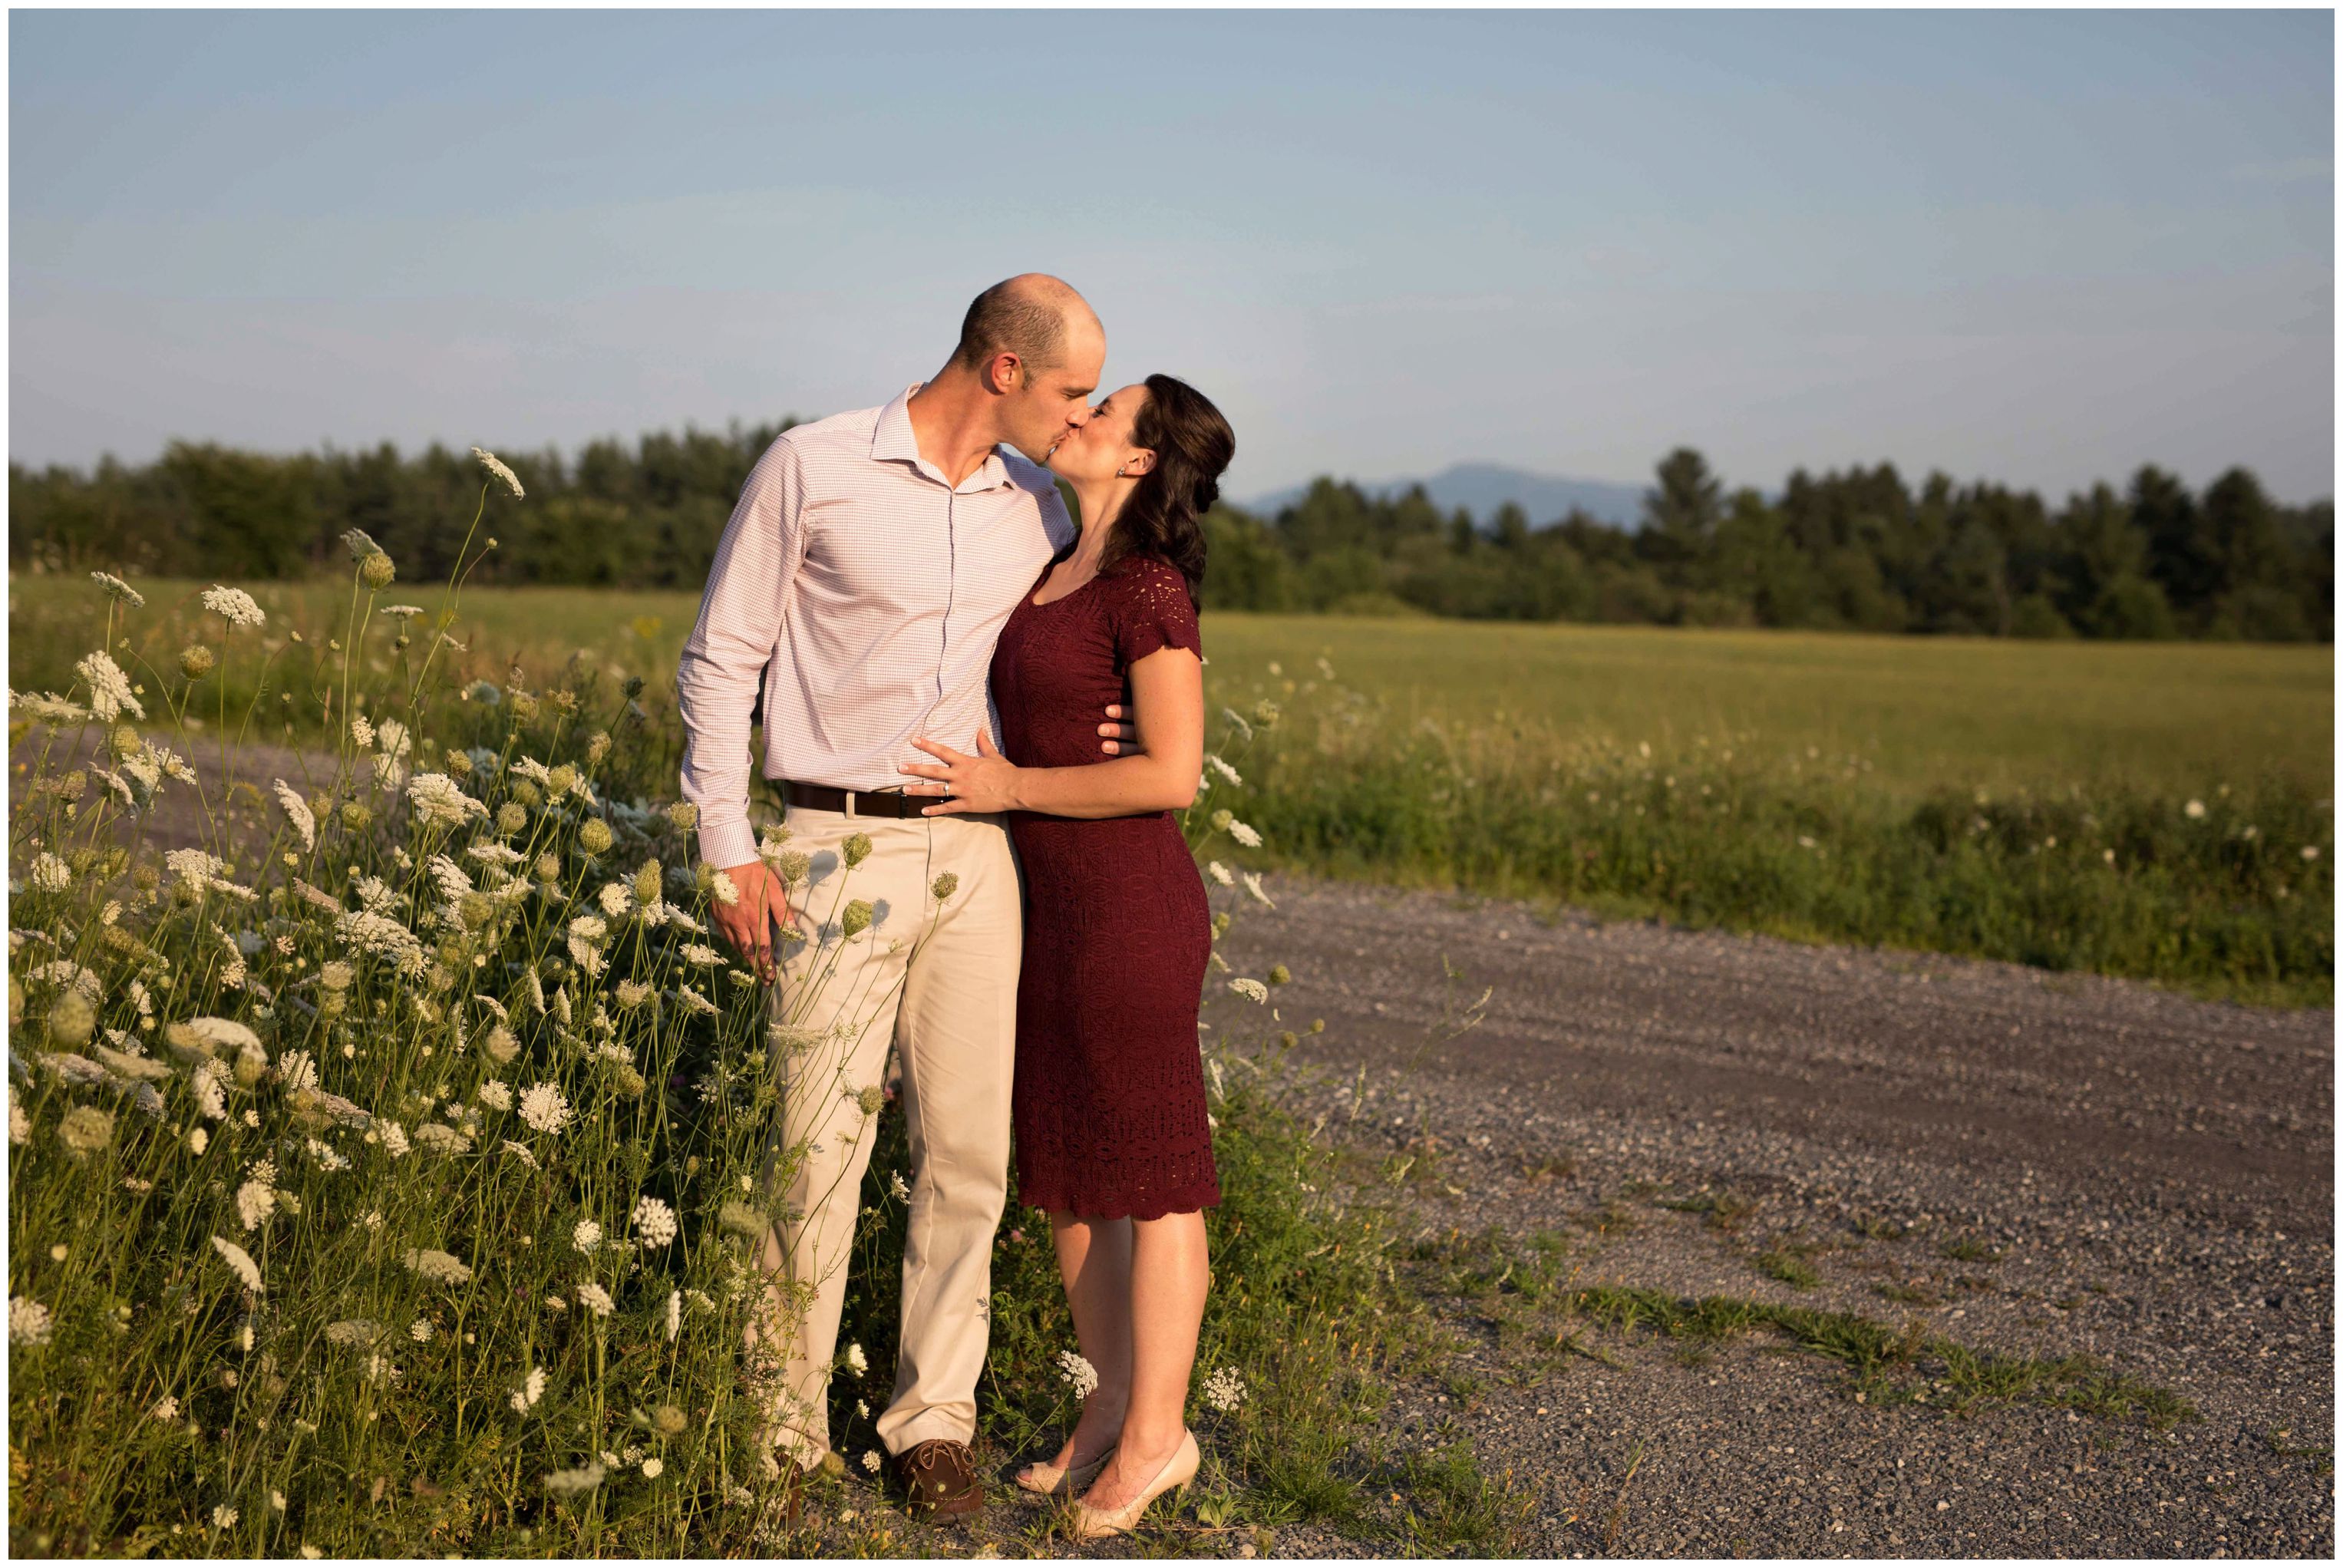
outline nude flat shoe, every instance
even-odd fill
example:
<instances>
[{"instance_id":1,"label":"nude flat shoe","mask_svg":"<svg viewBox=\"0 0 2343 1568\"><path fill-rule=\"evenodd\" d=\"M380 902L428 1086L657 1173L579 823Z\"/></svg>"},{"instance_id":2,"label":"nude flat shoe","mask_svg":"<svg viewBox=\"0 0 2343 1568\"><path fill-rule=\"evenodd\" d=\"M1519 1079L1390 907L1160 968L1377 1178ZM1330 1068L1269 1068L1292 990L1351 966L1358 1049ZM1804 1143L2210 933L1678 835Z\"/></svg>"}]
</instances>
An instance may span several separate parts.
<instances>
[{"instance_id":1,"label":"nude flat shoe","mask_svg":"<svg viewBox=\"0 0 2343 1568\"><path fill-rule=\"evenodd\" d=\"M1122 1507L1112 1510L1096 1510L1077 1503L1073 1533L1077 1540L1091 1540L1124 1533L1133 1528L1150 1503L1163 1493L1182 1492L1200 1468L1201 1454L1192 1431L1185 1431L1179 1449L1141 1493Z\"/></svg>"},{"instance_id":2,"label":"nude flat shoe","mask_svg":"<svg viewBox=\"0 0 2343 1568\"><path fill-rule=\"evenodd\" d=\"M1063 1469L1046 1462L1034 1462L1018 1472L1013 1479L1019 1489L1037 1495L1052 1497L1074 1495L1087 1489L1110 1462L1117 1445L1111 1446L1090 1463Z\"/></svg>"}]
</instances>

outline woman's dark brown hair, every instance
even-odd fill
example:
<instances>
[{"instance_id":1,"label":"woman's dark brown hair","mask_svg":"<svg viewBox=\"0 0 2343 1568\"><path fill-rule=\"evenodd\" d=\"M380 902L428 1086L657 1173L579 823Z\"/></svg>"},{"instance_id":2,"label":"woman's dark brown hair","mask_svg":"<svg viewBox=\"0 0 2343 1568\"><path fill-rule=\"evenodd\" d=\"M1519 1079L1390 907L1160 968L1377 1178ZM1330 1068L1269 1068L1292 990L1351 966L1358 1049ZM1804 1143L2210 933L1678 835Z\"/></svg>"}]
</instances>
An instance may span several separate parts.
<instances>
[{"instance_id":1,"label":"woman's dark brown hair","mask_svg":"<svg viewBox=\"0 0 2343 1568\"><path fill-rule=\"evenodd\" d=\"M1218 480L1233 455L1234 440L1231 427L1212 402L1182 381L1160 374L1145 378L1149 397L1132 423L1131 445L1155 452L1155 465L1141 477L1128 502L1115 518L1114 530L1101 558L1101 571L1113 569L1128 558L1152 555L1182 571L1192 602L1201 605L1201 587L1205 569L1206 546L1202 519L1219 496Z\"/></svg>"}]
</instances>

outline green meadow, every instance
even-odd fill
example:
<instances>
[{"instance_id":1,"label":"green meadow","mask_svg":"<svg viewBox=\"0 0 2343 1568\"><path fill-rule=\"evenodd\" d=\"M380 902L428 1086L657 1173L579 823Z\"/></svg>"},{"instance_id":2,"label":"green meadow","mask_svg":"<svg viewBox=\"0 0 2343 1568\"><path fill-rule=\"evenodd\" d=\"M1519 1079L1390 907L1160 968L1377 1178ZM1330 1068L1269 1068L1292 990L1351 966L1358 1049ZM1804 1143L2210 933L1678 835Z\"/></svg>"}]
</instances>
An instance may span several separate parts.
<instances>
[{"instance_id":1,"label":"green meadow","mask_svg":"<svg viewBox=\"0 0 2343 1568\"><path fill-rule=\"evenodd\" d=\"M1218 785L1203 801L1260 829L1269 859L1303 869L1508 896L1816 940L1873 942L2155 980L2208 995L2288 1004L2332 999L2332 648L2322 645L2071 642L1227 613L1205 617L1209 699L1249 716L1267 702L1238 786ZM465 590L441 665L451 678L548 678L570 658L666 691L698 604L691 594L548 588ZM263 692L247 673L229 692L228 719L261 740L299 737L351 608L345 584L258 584L275 653ZM11 588L13 687L65 689L94 584L20 575ZM150 581L123 661L136 679L174 687L177 648L197 635L196 583ZM387 670L394 631L377 618L365 657Z\"/></svg>"}]
</instances>

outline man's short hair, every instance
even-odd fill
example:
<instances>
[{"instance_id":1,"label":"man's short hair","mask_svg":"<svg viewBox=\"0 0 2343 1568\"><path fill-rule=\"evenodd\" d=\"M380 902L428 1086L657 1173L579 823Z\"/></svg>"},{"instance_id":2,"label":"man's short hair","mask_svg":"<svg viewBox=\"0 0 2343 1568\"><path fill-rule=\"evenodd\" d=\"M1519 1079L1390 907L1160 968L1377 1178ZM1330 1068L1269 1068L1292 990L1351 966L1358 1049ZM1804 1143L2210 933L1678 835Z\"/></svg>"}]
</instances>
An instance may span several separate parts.
<instances>
[{"instance_id":1,"label":"man's short hair","mask_svg":"<svg viewBox=\"0 0 2343 1568\"><path fill-rule=\"evenodd\" d=\"M1004 352L1016 354L1031 371L1051 368L1061 362L1066 337L1064 302L1050 298L1040 290L1013 278L992 286L976 297L965 316L954 360L970 371L980 371L992 357Z\"/></svg>"}]
</instances>

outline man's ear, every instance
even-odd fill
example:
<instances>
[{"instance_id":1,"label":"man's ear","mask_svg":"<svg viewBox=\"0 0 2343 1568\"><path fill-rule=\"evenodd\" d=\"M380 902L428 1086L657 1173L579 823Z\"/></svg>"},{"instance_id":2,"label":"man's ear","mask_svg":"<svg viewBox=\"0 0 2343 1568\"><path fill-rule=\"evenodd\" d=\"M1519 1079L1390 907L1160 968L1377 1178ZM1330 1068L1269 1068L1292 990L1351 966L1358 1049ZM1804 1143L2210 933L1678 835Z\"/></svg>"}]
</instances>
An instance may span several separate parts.
<instances>
[{"instance_id":1,"label":"man's ear","mask_svg":"<svg viewBox=\"0 0 2343 1568\"><path fill-rule=\"evenodd\" d=\"M985 377L988 389L1004 395L1018 388L1024 373L1024 367L1019 356L1011 352L995 354L988 362Z\"/></svg>"}]
</instances>

